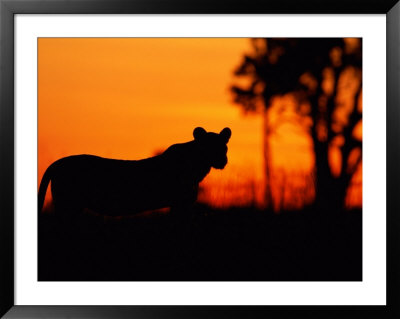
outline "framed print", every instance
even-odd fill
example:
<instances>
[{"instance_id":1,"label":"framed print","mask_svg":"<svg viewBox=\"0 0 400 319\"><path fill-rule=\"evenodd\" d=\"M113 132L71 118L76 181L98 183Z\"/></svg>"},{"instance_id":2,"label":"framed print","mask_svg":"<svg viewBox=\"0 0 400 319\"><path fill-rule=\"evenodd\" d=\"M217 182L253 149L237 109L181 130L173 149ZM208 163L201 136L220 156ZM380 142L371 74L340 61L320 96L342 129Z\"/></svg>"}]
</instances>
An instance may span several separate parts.
<instances>
[{"instance_id":1,"label":"framed print","mask_svg":"<svg viewBox=\"0 0 400 319\"><path fill-rule=\"evenodd\" d=\"M296 2L259 4L235 2L230 7L220 4L202 4L108 1L99 2L71 1L34 2L1 1L1 224L1 314L7 317L187 317L310 316L390 318L398 314L397 210L398 152L397 142L398 122L399 5L396 1L374 2L364 5L353 2L319 4L303 1L300 8Z\"/></svg>"}]
</instances>

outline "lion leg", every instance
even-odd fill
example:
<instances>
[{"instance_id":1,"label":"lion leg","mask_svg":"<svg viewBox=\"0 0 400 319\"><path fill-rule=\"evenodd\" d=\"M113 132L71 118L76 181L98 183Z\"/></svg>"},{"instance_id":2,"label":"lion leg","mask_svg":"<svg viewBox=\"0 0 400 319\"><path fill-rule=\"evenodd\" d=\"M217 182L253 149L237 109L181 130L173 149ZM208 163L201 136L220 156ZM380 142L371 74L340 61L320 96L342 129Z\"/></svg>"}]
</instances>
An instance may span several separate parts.
<instances>
[{"instance_id":1,"label":"lion leg","mask_svg":"<svg viewBox=\"0 0 400 319\"><path fill-rule=\"evenodd\" d=\"M82 215L83 209L82 205L76 202L64 200L57 198L57 200L54 200L54 205L55 215L57 220L62 228L74 228L78 225L80 220L80 216Z\"/></svg>"},{"instance_id":2,"label":"lion leg","mask_svg":"<svg viewBox=\"0 0 400 319\"><path fill-rule=\"evenodd\" d=\"M198 186L194 186L190 184L187 185L183 184L177 192L174 203L171 207L171 213L172 217L176 220L176 222L182 225L188 225L192 222L193 216L193 205L197 198Z\"/></svg>"},{"instance_id":3,"label":"lion leg","mask_svg":"<svg viewBox=\"0 0 400 319\"><path fill-rule=\"evenodd\" d=\"M55 218L60 222L60 226L64 228L71 227L78 222L78 220L83 211L84 205L82 198L81 193L71 182L56 178L52 181L51 186L52 199L54 204Z\"/></svg>"},{"instance_id":4,"label":"lion leg","mask_svg":"<svg viewBox=\"0 0 400 319\"><path fill-rule=\"evenodd\" d=\"M183 225L188 224L190 223L192 215L192 205L186 204L176 204L171 207L170 213L171 212L172 219L173 219L175 223Z\"/></svg>"},{"instance_id":5,"label":"lion leg","mask_svg":"<svg viewBox=\"0 0 400 319\"><path fill-rule=\"evenodd\" d=\"M177 247L181 247L177 251L178 254L185 254L185 252L189 247L192 240L192 234L191 236L192 231L193 211L193 203L182 202L171 207L171 214L173 226L173 236L177 242Z\"/></svg>"}]
</instances>

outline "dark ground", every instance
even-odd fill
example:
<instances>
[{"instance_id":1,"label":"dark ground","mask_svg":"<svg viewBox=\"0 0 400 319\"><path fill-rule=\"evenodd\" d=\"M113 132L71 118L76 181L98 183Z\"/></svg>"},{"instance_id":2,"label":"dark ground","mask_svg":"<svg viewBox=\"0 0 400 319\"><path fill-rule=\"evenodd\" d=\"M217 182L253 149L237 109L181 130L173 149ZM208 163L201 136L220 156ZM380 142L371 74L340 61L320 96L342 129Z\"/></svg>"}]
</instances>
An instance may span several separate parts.
<instances>
[{"instance_id":1,"label":"dark ground","mask_svg":"<svg viewBox=\"0 0 400 319\"><path fill-rule=\"evenodd\" d=\"M285 212L278 215L271 213L241 208L225 210L214 210L206 206L198 204L194 208L194 215L190 224L185 230L173 221L168 213L155 213L141 217L105 220L99 217L89 216L81 223L73 226L58 222L53 214L41 214L39 221L39 267L38 276L39 281L257 281L362 281L362 215L360 210L331 213L308 210L293 212Z\"/></svg>"}]
</instances>

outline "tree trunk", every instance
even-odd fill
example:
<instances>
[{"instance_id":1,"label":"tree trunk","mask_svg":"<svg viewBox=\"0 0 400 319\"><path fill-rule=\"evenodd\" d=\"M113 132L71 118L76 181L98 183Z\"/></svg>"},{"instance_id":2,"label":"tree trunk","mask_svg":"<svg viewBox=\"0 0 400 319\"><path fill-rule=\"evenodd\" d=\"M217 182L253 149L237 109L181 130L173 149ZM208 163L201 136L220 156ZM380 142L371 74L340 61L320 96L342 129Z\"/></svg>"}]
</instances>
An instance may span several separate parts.
<instances>
[{"instance_id":1,"label":"tree trunk","mask_svg":"<svg viewBox=\"0 0 400 319\"><path fill-rule=\"evenodd\" d=\"M331 199L331 184L332 180L331 173L328 161L328 150L327 143L321 142L318 139L315 132L313 135L314 148L315 160L315 205L318 210L326 210L330 205L329 203Z\"/></svg>"},{"instance_id":2,"label":"tree trunk","mask_svg":"<svg viewBox=\"0 0 400 319\"><path fill-rule=\"evenodd\" d=\"M273 203L271 187L271 178L270 155L270 145L269 141L270 135L270 129L268 119L267 110L265 110L263 114L263 121L264 125L263 132L263 147L264 167L265 175L264 196L266 208L269 209L273 207Z\"/></svg>"},{"instance_id":3,"label":"tree trunk","mask_svg":"<svg viewBox=\"0 0 400 319\"><path fill-rule=\"evenodd\" d=\"M346 197L348 188L350 183L350 177L347 173L342 171L339 177L333 176L329 164L328 155L328 143L316 140L313 135L314 142L315 160L315 208L322 213L335 213L345 208Z\"/></svg>"},{"instance_id":4,"label":"tree trunk","mask_svg":"<svg viewBox=\"0 0 400 319\"><path fill-rule=\"evenodd\" d=\"M312 117L314 120L314 124L311 130L311 135L313 142L315 158L315 207L317 211L323 213L336 212L342 210L345 206L345 202L347 193L347 189L349 184L348 177L344 169L342 169L339 177L335 177L332 172L329 162L329 147L333 137L333 133L331 130L332 115L335 108L335 99L337 95L338 83L340 71L335 72L334 93L328 98L326 112L320 112L318 105L318 100L320 96L324 95L321 84L323 80L322 77L318 79L320 84L317 92L312 101ZM319 120L323 120L326 126L327 132L326 140L319 141L317 129ZM346 162L347 158L341 160Z\"/></svg>"}]
</instances>

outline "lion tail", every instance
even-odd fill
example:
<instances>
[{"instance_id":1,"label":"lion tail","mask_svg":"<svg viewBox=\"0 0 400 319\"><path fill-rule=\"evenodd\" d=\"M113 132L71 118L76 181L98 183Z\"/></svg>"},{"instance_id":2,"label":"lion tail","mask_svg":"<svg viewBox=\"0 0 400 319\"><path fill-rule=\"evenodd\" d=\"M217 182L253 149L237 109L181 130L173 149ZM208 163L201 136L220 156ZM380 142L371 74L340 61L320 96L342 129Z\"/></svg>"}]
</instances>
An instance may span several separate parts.
<instances>
[{"instance_id":1,"label":"lion tail","mask_svg":"<svg viewBox=\"0 0 400 319\"><path fill-rule=\"evenodd\" d=\"M39 187L38 198L38 214L40 214L43 208L46 192L51 179L51 177L52 169L53 165L50 165L46 170L43 176Z\"/></svg>"}]
</instances>

